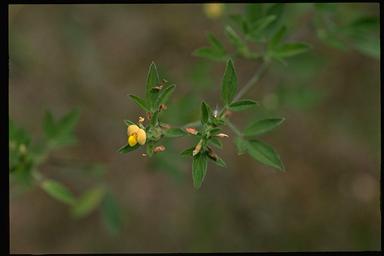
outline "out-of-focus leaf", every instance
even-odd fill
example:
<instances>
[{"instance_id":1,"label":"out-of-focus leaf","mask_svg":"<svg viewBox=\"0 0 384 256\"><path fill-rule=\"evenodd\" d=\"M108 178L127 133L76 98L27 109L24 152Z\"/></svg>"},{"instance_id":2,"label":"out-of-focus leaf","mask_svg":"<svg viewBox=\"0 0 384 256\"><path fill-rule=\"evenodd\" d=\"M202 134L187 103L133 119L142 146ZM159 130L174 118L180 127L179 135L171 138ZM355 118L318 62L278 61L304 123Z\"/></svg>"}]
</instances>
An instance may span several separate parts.
<instances>
[{"instance_id":1,"label":"out-of-focus leaf","mask_svg":"<svg viewBox=\"0 0 384 256\"><path fill-rule=\"evenodd\" d=\"M281 163L280 157L271 146L270 146L265 143L258 140L253 140L246 143L247 151L247 153L259 162L265 165L273 167L281 171L284 171L284 167L282 161Z\"/></svg>"},{"instance_id":2,"label":"out-of-focus leaf","mask_svg":"<svg viewBox=\"0 0 384 256\"><path fill-rule=\"evenodd\" d=\"M205 58L216 61L222 61L227 59L227 54L212 48L206 47L201 47L203 48L196 49L193 53L194 56Z\"/></svg>"},{"instance_id":3,"label":"out-of-focus leaf","mask_svg":"<svg viewBox=\"0 0 384 256\"><path fill-rule=\"evenodd\" d=\"M246 136L254 136L262 134L270 131L280 125L285 119L283 118L270 118L268 119L258 120L252 123L244 130L243 134Z\"/></svg>"},{"instance_id":4,"label":"out-of-focus leaf","mask_svg":"<svg viewBox=\"0 0 384 256\"><path fill-rule=\"evenodd\" d=\"M233 27L228 26L225 28L225 32L227 36L230 41L235 47L239 52L244 52L247 47L246 45L236 32L231 28Z\"/></svg>"},{"instance_id":5,"label":"out-of-focus leaf","mask_svg":"<svg viewBox=\"0 0 384 256\"><path fill-rule=\"evenodd\" d=\"M200 153L196 155L195 155L193 159L192 166L192 172L193 184L195 189L199 189L201 186L206 175L207 169L207 164L208 156L204 153Z\"/></svg>"},{"instance_id":6,"label":"out-of-focus leaf","mask_svg":"<svg viewBox=\"0 0 384 256\"><path fill-rule=\"evenodd\" d=\"M247 99L243 100L241 100L234 102L233 102L229 105L229 109L233 111L240 111L248 109L257 105L259 104L255 101Z\"/></svg>"},{"instance_id":7,"label":"out-of-focus leaf","mask_svg":"<svg viewBox=\"0 0 384 256\"><path fill-rule=\"evenodd\" d=\"M211 33L208 33L208 40L210 43L212 47L212 48L216 49L219 52L221 52L225 54L225 49L221 42Z\"/></svg>"},{"instance_id":8,"label":"out-of-focus leaf","mask_svg":"<svg viewBox=\"0 0 384 256\"><path fill-rule=\"evenodd\" d=\"M44 180L41 184L41 188L49 195L54 198L64 203L72 205L74 204L76 200L74 196L71 191L62 184L56 181L52 180Z\"/></svg>"},{"instance_id":9,"label":"out-of-focus leaf","mask_svg":"<svg viewBox=\"0 0 384 256\"><path fill-rule=\"evenodd\" d=\"M179 137L187 135L186 131L182 130L184 129L178 128L169 128L171 129L167 129L164 134L166 136L164 137L168 137L172 138L175 137Z\"/></svg>"},{"instance_id":10,"label":"out-of-focus leaf","mask_svg":"<svg viewBox=\"0 0 384 256\"><path fill-rule=\"evenodd\" d=\"M240 137L237 137L235 140L236 148L237 146L238 155L241 155L247 152L247 144L248 142Z\"/></svg>"},{"instance_id":11,"label":"out-of-focus leaf","mask_svg":"<svg viewBox=\"0 0 384 256\"><path fill-rule=\"evenodd\" d=\"M158 112L158 110L154 112L153 113L153 114L151 118L150 122L152 126L156 126L156 125L158 121L159 110Z\"/></svg>"},{"instance_id":12,"label":"out-of-focus leaf","mask_svg":"<svg viewBox=\"0 0 384 256\"><path fill-rule=\"evenodd\" d=\"M268 47L269 49L273 49L277 47L281 43L283 38L286 33L287 30L285 26L283 26L275 33L269 42Z\"/></svg>"},{"instance_id":13,"label":"out-of-focus leaf","mask_svg":"<svg viewBox=\"0 0 384 256\"><path fill-rule=\"evenodd\" d=\"M232 60L230 58L227 62L226 68L224 74L222 82L222 86L221 95L225 105L229 105L232 101L235 96L237 89L237 79L235 71Z\"/></svg>"},{"instance_id":14,"label":"out-of-focus leaf","mask_svg":"<svg viewBox=\"0 0 384 256\"><path fill-rule=\"evenodd\" d=\"M122 226L122 216L121 211L115 199L111 193L107 192L104 197L102 201L101 207L102 215L103 219L108 231L112 234L116 234L121 230Z\"/></svg>"},{"instance_id":15,"label":"out-of-focus leaf","mask_svg":"<svg viewBox=\"0 0 384 256\"><path fill-rule=\"evenodd\" d=\"M286 43L277 48L274 49L272 53L273 58L274 57L281 58L285 58L294 56L298 54L303 53L309 50L310 49L309 45L302 43Z\"/></svg>"},{"instance_id":16,"label":"out-of-focus leaf","mask_svg":"<svg viewBox=\"0 0 384 256\"><path fill-rule=\"evenodd\" d=\"M100 202L101 203L105 193L105 188L101 186L99 186L91 189L85 192L74 204L72 208L72 213L76 218L80 218L86 216L99 206Z\"/></svg>"}]
</instances>

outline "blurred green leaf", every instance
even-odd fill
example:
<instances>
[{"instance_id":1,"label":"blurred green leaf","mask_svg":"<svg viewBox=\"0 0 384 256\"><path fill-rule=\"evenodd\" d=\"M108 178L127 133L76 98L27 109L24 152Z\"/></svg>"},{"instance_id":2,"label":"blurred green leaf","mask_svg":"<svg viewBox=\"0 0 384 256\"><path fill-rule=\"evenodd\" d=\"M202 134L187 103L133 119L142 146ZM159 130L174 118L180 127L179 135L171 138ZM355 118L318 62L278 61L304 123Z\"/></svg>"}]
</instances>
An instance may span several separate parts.
<instances>
[{"instance_id":1,"label":"blurred green leaf","mask_svg":"<svg viewBox=\"0 0 384 256\"><path fill-rule=\"evenodd\" d=\"M159 111L157 110L158 111L154 111L152 116L150 122L152 126L156 126L157 122L158 124L158 119Z\"/></svg>"},{"instance_id":2,"label":"blurred green leaf","mask_svg":"<svg viewBox=\"0 0 384 256\"><path fill-rule=\"evenodd\" d=\"M109 192L107 192L104 197L102 201L101 207L102 215L104 222L108 230L111 234L116 234L121 230L122 226L122 220L121 211L113 195Z\"/></svg>"},{"instance_id":3,"label":"blurred green leaf","mask_svg":"<svg viewBox=\"0 0 384 256\"><path fill-rule=\"evenodd\" d=\"M235 31L230 26L226 26L225 31L226 35L230 41L235 47L239 52L244 52L247 48L246 44L243 41Z\"/></svg>"},{"instance_id":4,"label":"blurred green leaf","mask_svg":"<svg viewBox=\"0 0 384 256\"><path fill-rule=\"evenodd\" d=\"M233 111L242 111L248 109L257 105L259 104L255 101L247 99L243 100L241 100L234 102L233 102L229 105L229 109Z\"/></svg>"},{"instance_id":5,"label":"blurred green leaf","mask_svg":"<svg viewBox=\"0 0 384 256\"><path fill-rule=\"evenodd\" d=\"M74 196L70 190L60 183L56 181L52 180L44 180L41 184L41 188L49 195L54 198L62 202L67 204L72 205L74 204L76 200Z\"/></svg>"},{"instance_id":6,"label":"blurred green leaf","mask_svg":"<svg viewBox=\"0 0 384 256\"><path fill-rule=\"evenodd\" d=\"M172 138L175 137L179 137L187 135L187 132L180 128L169 128L171 129L167 129L164 134L166 136L164 137L168 137Z\"/></svg>"},{"instance_id":7,"label":"blurred green leaf","mask_svg":"<svg viewBox=\"0 0 384 256\"><path fill-rule=\"evenodd\" d=\"M105 193L105 188L102 186L98 186L87 191L75 202L72 208L72 213L76 218L80 218L86 216L99 206L100 202L101 203Z\"/></svg>"},{"instance_id":8,"label":"blurred green leaf","mask_svg":"<svg viewBox=\"0 0 384 256\"><path fill-rule=\"evenodd\" d=\"M200 152L200 153L194 156L193 159L192 166L192 170L193 184L195 189L199 189L201 186L206 175L207 169L207 164L208 156L204 153Z\"/></svg>"},{"instance_id":9,"label":"blurred green leaf","mask_svg":"<svg viewBox=\"0 0 384 256\"><path fill-rule=\"evenodd\" d=\"M284 171L284 167L280 159L280 157L275 151L272 147L258 140L252 140L245 144L247 148L247 153L251 156L256 160L265 165L273 167L281 171Z\"/></svg>"},{"instance_id":10,"label":"blurred green leaf","mask_svg":"<svg viewBox=\"0 0 384 256\"><path fill-rule=\"evenodd\" d=\"M143 99L137 96L133 95L129 95L129 96L139 107L145 111L149 112L150 111L147 105L147 102Z\"/></svg>"},{"instance_id":11,"label":"blurred green leaf","mask_svg":"<svg viewBox=\"0 0 384 256\"><path fill-rule=\"evenodd\" d=\"M208 33L208 40L212 47L213 48L217 50L219 52L223 52L221 53L225 54L225 49L221 42L211 33Z\"/></svg>"},{"instance_id":12,"label":"blurred green leaf","mask_svg":"<svg viewBox=\"0 0 384 256\"><path fill-rule=\"evenodd\" d=\"M247 144L248 142L240 137L236 137L235 142L237 148L238 154L239 155L241 155L247 152Z\"/></svg>"},{"instance_id":13,"label":"blurred green leaf","mask_svg":"<svg viewBox=\"0 0 384 256\"><path fill-rule=\"evenodd\" d=\"M278 47L273 50L272 55L274 57L281 58L285 58L294 56L298 54L303 53L309 50L310 49L309 45L302 43L287 43Z\"/></svg>"},{"instance_id":14,"label":"blurred green leaf","mask_svg":"<svg viewBox=\"0 0 384 256\"><path fill-rule=\"evenodd\" d=\"M235 96L237 89L237 79L235 71L232 60L230 58L227 62L226 68L224 74L222 82L222 88L221 95L224 102L227 107L232 101Z\"/></svg>"},{"instance_id":15,"label":"blurred green leaf","mask_svg":"<svg viewBox=\"0 0 384 256\"><path fill-rule=\"evenodd\" d=\"M194 56L205 58L216 61L222 61L226 59L227 58L227 54L212 48L206 47L201 47L203 48L196 49L193 53Z\"/></svg>"},{"instance_id":16,"label":"blurred green leaf","mask_svg":"<svg viewBox=\"0 0 384 256\"><path fill-rule=\"evenodd\" d=\"M244 130L243 134L246 136L253 136L262 134L270 131L280 125L285 119L283 118L270 118L268 119L258 120L252 123Z\"/></svg>"},{"instance_id":17,"label":"blurred green leaf","mask_svg":"<svg viewBox=\"0 0 384 256\"><path fill-rule=\"evenodd\" d=\"M287 30L285 26L283 26L275 33L271 39L268 44L268 48L270 49L274 49L281 44L283 38L286 33Z\"/></svg>"}]
</instances>

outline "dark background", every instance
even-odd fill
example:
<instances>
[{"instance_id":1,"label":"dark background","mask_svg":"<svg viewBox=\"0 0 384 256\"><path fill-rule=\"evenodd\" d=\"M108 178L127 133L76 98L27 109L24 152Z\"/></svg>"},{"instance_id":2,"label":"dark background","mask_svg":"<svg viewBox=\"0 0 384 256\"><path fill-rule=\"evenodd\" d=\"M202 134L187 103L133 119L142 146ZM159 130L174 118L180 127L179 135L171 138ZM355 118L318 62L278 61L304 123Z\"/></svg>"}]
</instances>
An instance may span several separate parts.
<instances>
[{"instance_id":1,"label":"dark background","mask_svg":"<svg viewBox=\"0 0 384 256\"><path fill-rule=\"evenodd\" d=\"M196 49L205 45L208 30L224 41L222 18L212 19L206 16L200 4L157 5L15 5L9 7L10 74L9 89L10 116L37 138L41 137L41 121L47 108L59 117L76 106L81 109L81 117L76 129L78 144L53 153L53 156L103 164L107 171L105 178L115 195L122 210L124 223L121 232L113 237L107 233L96 211L82 220L73 220L68 213L66 206L50 198L37 187L26 193L11 193L10 214L11 253L142 252L296 251L323 250L378 250L380 246L380 212L379 189L380 153L380 61L354 50L338 50L323 44L309 25L313 12L292 18L296 33L293 37L312 44L313 50L309 53L293 59L285 66L274 64L257 87L246 96L262 101L263 110L243 112L233 117L233 121L241 128L261 115L286 117L286 121L280 128L262 137L279 152L287 171L282 173L261 165L247 155L238 156L232 139L226 140L220 154L227 164L226 170L210 164L204 184L198 192L193 189L191 175L191 160L176 155L190 145L188 139L175 139L175 153L165 152L162 158L152 161L135 152L125 155L117 154L115 150L126 142L126 128L122 119L136 120L143 112L126 96L130 93L143 96L147 69L152 60L156 62L162 74L178 86L168 107L167 121L178 126L199 118L200 101L204 99L214 107L218 103L221 77L226 64L204 61L190 54ZM41 171L48 176L60 180L76 191L87 184L87 177L78 173L81 169L68 170L46 163L41 166ZM258 67L254 62L239 60L235 63L240 87L246 83ZM378 16L378 4L344 4L339 7L354 11L363 9ZM299 12L309 7L303 4L289 4ZM233 10L241 9L242 5L230 5Z\"/></svg>"}]
</instances>

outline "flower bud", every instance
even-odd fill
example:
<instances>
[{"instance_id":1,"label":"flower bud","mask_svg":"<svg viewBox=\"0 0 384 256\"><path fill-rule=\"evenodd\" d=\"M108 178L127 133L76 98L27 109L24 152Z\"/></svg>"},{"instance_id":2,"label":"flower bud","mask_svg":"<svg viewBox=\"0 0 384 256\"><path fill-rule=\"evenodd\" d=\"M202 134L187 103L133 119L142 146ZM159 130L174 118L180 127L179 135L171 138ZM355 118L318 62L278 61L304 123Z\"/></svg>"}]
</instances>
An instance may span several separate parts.
<instances>
[{"instance_id":1,"label":"flower bud","mask_svg":"<svg viewBox=\"0 0 384 256\"><path fill-rule=\"evenodd\" d=\"M153 150L154 153L162 152L165 151L166 147L165 149L165 146L161 145L160 146L156 146Z\"/></svg>"},{"instance_id":2,"label":"flower bud","mask_svg":"<svg viewBox=\"0 0 384 256\"><path fill-rule=\"evenodd\" d=\"M224 138L228 138L229 136L228 135L223 133L220 133L215 136L217 137Z\"/></svg>"},{"instance_id":3,"label":"flower bud","mask_svg":"<svg viewBox=\"0 0 384 256\"><path fill-rule=\"evenodd\" d=\"M202 146L202 140L198 141L200 142L195 146L195 148L192 153L193 156L197 155L200 151Z\"/></svg>"},{"instance_id":4,"label":"flower bud","mask_svg":"<svg viewBox=\"0 0 384 256\"><path fill-rule=\"evenodd\" d=\"M193 135L195 135L199 132L194 128L188 127L189 128L185 128L186 132L187 132Z\"/></svg>"}]
</instances>

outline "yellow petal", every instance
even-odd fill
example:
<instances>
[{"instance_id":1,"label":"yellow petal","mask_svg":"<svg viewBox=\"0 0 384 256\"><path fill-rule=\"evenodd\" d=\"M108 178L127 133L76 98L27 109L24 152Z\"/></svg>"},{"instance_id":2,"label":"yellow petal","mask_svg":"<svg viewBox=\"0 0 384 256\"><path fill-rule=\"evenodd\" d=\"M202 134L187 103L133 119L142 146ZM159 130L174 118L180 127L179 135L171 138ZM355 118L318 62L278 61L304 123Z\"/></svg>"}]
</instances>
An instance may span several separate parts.
<instances>
[{"instance_id":1,"label":"yellow petal","mask_svg":"<svg viewBox=\"0 0 384 256\"><path fill-rule=\"evenodd\" d=\"M146 133L143 129L139 129L137 132L137 140L140 145L144 145L146 141Z\"/></svg>"},{"instance_id":2,"label":"yellow petal","mask_svg":"<svg viewBox=\"0 0 384 256\"><path fill-rule=\"evenodd\" d=\"M131 133L137 133L140 128L136 125L129 125L127 129L127 135L129 136L133 134Z\"/></svg>"},{"instance_id":3,"label":"yellow petal","mask_svg":"<svg viewBox=\"0 0 384 256\"><path fill-rule=\"evenodd\" d=\"M134 146L138 143L137 142L136 136L132 135L128 137L128 142L129 146L133 147Z\"/></svg>"}]
</instances>

